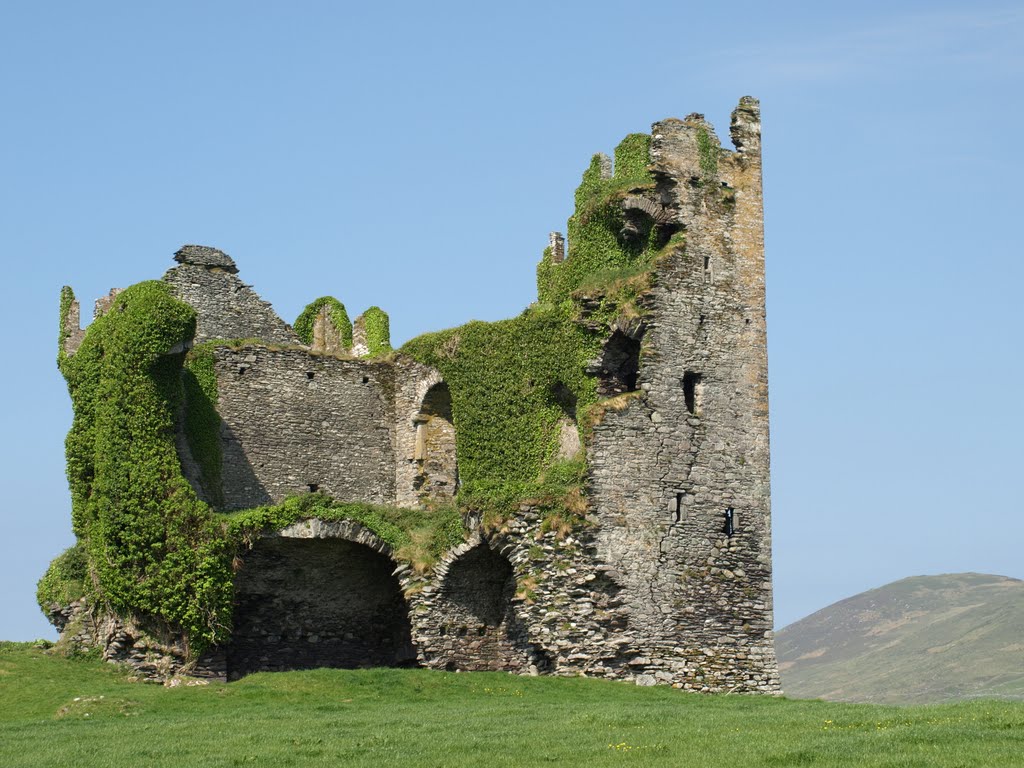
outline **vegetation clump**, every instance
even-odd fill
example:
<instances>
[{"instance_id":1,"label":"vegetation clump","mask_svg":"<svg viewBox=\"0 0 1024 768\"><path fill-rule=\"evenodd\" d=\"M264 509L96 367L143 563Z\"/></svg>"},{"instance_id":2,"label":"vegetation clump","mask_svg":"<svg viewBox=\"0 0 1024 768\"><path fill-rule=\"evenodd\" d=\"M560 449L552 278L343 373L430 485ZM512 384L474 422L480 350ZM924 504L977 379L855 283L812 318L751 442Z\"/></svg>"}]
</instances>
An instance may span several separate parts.
<instances>
[{"instance_id":1,"label":"vegetation clump","mask_svg":"<svg viewBox=\"0 0 1024 768\"><path fill-rule=\"evenodd\" d=\"M389 316L379 307L371 306L362 315L368 352L368 356L373 357L385 354L392 350L390 338L390 325Z\"/></svg>"},{"instance_id":2,"label":"vegetation clump","mask_svg":"<svg viewBox=\"0 0 1024 768\"><path fill-rule=\"evenodd\" d=\"M350 349L353 342L352 324L345 307L339 300L330 296L324 296L313 301L305 307L293 324L293 329L304 344L312 346L314 334L314 324L317 316L324 307L328 308L327 316L338 333L344 348Z\"/></svg>"},{"instance_id":3,"label":"vegetation clump","mask_svg":"<svg viewBox=\"0 0 1024 768\"><path fill-rule=\"evenodd\" d=\"M314 493L291 497L281 503L233 513L225 513L219 516L224 521L228 537L238 549L252 546L263 533L280 530L302 520L316 518L323 520L346 520L358 523L371 531L391 547L396 558L411 565L417 573L424 573L447 551L465 540L466 534L460 513L452 506L434 508L430 510L400 508L362 503L341 503L322 493Z\"/></svg>"},{"instance_id":4,"label":"vegetation clump","mask_svg":"<svg viewBox=\"0 0 1024 768\"><path fill-rule=\"evenodd\" d=\"M171 628L183 630L199 647L225 637L231 614L231 582L225 541L214 523L209 508L197 496L182 475L175 445L175 415L182 397L182 350L195 334L195 310L171 296L168 286L151 280L131 287L118 295L109 311L91 324L76 355L60 359L60 368L67 381L75 415L66 443L74 531L88 556L93 591L118 614L143 614Z\"/></svg>"},{"instance_id":5,"label":"vegetation clump","mask_svg":"<svg viewBox=\"0 0 1024 768\"><path fill-rule=\"evenodd\" d=\"M52 561L44 576L38 582L36 595L39 606L46 613L55 605L63 607L85 596L87 583L89 578L87 556L83 547L76 543Z\"/></svg>"}]
</instances>

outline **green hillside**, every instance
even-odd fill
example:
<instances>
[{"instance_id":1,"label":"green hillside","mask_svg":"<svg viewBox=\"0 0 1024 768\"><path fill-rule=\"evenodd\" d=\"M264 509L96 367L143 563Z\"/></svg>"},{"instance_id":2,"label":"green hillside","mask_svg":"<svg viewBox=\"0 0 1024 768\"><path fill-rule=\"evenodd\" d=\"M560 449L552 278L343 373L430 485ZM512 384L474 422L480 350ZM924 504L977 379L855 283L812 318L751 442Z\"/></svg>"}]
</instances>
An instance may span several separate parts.
<instances>
[{"instance_id":1,"label":"green hillside","mask_svg":"<svg viewBox=\"0 0 1024 768\"><path fill-rule=\"evenodd\" d=\"M23 644L0 643L0 764L6 768L41 766L81 766L89 768L228 766L398 766L414 768L441 766L645 766L753 768L812 766L959 768L966 766L1020 766L1024 747L1024 703L981 701L933 707L899 708L751 696L703 695L589 679L526 678L497 673L454 674L424 670L327 670L252 675L236 683L165 687L129 681L125 671L96 660L67 660Z\"/></svg>"},{"instance_id":2,"label":"green hillside","mask_svg":"<svg viewBox=\"0 0 1024 768\"><path fill-rule=\"evenodd\" d=\"M928 703L973 698L981 696L1024 700L1024 581L997 576L969 573L907 578L840 601L777 632L776 645L783 688L790 697L885 703Z\"/></svg>"}]
</instances>

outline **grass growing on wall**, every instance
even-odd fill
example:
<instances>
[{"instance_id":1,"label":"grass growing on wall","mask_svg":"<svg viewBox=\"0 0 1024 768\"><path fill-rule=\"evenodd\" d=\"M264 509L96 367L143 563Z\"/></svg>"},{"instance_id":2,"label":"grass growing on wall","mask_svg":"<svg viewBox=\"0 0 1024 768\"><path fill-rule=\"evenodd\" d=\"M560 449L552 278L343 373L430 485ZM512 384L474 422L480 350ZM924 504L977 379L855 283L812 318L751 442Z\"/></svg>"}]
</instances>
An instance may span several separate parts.
<instances>
[{"instance_id":1,"label":"grass growing on wall","mask_svg":"<svg viewBox=\"0 0 1024 768\"><path fill-rule=\"evenodd\" d=\"M466 534L460 515L454 507L441 507L430 510L408 509L360 503L342 503L320 493L292 497L281 503L222 515L228 535L236 548L252 546L262 533L279 530L302 520L313 518L324 520L349 520L363 525L392 547L396 559L409 563L419 573L425 572L444 552L464 542Z\"/></svg>"}]
</instances>

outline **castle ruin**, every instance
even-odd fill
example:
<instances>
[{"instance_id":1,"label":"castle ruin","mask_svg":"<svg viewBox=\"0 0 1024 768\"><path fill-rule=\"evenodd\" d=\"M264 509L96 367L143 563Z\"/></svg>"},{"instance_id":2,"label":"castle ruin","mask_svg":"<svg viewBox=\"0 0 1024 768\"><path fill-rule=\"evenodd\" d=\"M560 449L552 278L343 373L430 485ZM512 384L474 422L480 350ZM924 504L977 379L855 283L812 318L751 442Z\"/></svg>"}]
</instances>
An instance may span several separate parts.
<instances>
[{"instance_id":1,"label":"castle ruin","mask_svg":"<svg viewBox=\"0 0 1024 768\"><path fill-rule=\"evenodd\" d=\"M629 137L612 158L598 155L585 175L567 237L553 232L538 271L539 301L520 319L432 334L390 351L385 315L375 308L350 323L340 302L320 300L293 327L241 280L234 260L212 247L183 246L157 289L188 309L186 338L171 338L143 374L166 382L167 423L149 430L172 447L185 485L165 495L189 499L211 543L247 510L306 504L281 524L250 526L244 538L209 545L228 576L230 623L210 621L212 641L193 654L179 615L133 599L135 586L115 587L103 564L124 556L128 544L109 534L118 501L93 507L126 480L105 480L103 413L83 396L90 343L71 293L62 306L61 362L76 404L76 425L69 436L69 474L85 561L83 597L43 605L69 642L94 647L155 677L182 671L235 679L253 671L387 665L604 677L702 691L779 692L772 628L768 399L759 107L746 96L731 116L732 150L724 149L702 115L656 122L650 135ZM431 562L418 563L394 542L414 539L446 510L457 510L458 533ZM154 585L174 550L170 524L155 535L161 558L133 561ZM97 319L132 311L132 288L97 301ZM213 428L208 444L193 438L194 430L204 381ZM320 499L369 509L362 519L316 513ZM541 492L565 468L580 467L580 481L563 483L556 499ZM508 340L495 354L501 370L478 373L480 352ZM556 349L557 367L544 361L555 332L574 356ZM475 499L503 499L505 512L487 512ZM206 377L186 382L200 349ZM201 607L204 594L198 585L185 596ZM71 455L88 441L84 469ZM393 533L417 513L424 523Z\"/></svg>"}]
</instances>

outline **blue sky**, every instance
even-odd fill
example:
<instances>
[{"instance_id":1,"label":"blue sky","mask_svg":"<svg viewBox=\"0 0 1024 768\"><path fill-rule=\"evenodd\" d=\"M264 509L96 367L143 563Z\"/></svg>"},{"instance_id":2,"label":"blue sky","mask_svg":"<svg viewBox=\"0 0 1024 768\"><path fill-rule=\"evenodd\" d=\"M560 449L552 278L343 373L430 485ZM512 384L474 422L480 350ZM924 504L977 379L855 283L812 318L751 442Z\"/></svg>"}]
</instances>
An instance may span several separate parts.
<instances>
[{"instance_id":1,"label":"blue sky","mask_svg":"<svg viewBox=\"0 0 1024 768\"><path fill-rule=\"evenodd\" d=\"M59 289L71 283L86 307L110 288L161 276L181 243L213 244L235 257L242 274L290 322L313 297L333 293L355 314L376 303L390 313L395 341L467 321L512 317L534 298L534 266L551 230L564 230L575 186L591 155L662 118L703 111L727 141L729 112L742 94L760 97L763 116L777 624L781 626L841 598L907 575L974 570L1024 578L1024 510L1017 485L1022 458L1020 287L1024 279L1020 244L1024 62L1024 9L1011 2L703 3L618 3L444 3L231 2L6 4L0 15L0 219L4 240L6 357L0 486L4 491L0 545L0 639L53 636L34 603L34 585L51 558L72 542L62 446L72 412L54 361Z\"/></svg>"}]
</instances>

